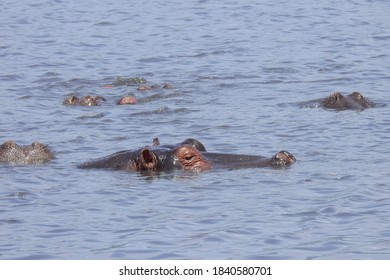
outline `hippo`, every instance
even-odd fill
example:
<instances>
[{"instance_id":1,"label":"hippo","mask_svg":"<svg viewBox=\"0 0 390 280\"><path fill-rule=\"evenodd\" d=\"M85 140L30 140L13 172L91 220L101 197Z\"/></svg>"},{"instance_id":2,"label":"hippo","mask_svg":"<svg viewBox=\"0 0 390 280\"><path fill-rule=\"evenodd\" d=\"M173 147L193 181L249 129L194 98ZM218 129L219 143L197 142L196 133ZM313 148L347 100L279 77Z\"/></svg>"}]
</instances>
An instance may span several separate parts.
<instances>
[{"instance_id":1,"label":"hippo","mask_svg":"<svg viewBox=\"0 0 390 280\"><path fill-rule=\"evenodd\" d=\"M35 142L29 145L19 145L14 141L5 141L0 147L0 163L23 164L27 165L32 164L38 164L45 163L55 158L54 153L47 145L41 143Z\"/></svg>"},{"instance_id":2,"label":"hippo","mask_svg":"<svg viewBox=\"0 0 390 280\"><path fill-rule=\"evenodd\" d=\"M149 91L155 89L157 89L161 86L157 85L143 85L141 86L140 86L136 89L139 91Z\"/></svg>"},{"instance_id":3,"label":"hippo","mask_svg":"<svg viewBox=\"0 0 390 280\"><path fill-rule=\"evenodd\" d=\"M106 101L105 98L104 98L100 96L96 96L94 97L90 95L85 96L81 98L76 97L78 96L72 95L70 95L66 97L63 102L64 105L71 105L90 106L95 106L100 105L100 101Z\"/></svg>"},{"instance_id":4,"label":"hippo","mask_svg":"<svg viewBox=\"0 0 390 280\"><path fill-rule=\"evenodd\" d=\"M354 92L348 95L342 95L341 93L337 92L333 93L327 97L323 98L320 103L323 107L332 109L343 110L347 109L362 110L367 108L371 108L375 106L375 104L371 101L365 98L362 94L358 92Z\"/></svg>"},{"instance_id":5,"label":"hippo","mask_svg":"<svg viewBox=\"0 0 390 280\"><path fill-rule=\"evenodd\" d=\"M127 77L117 76L115 82L111 85L116 86L129 86L141 84L146 84L147 82L145 78L139 77Z\"/></svg>"},{"instance_id":6,"label":"hippo","mask_svg":"<svg viewBox=\"0 0 390 280\"><path fill-rule=\"evenodd\" d=\"M118 105L135 104L137 103L137 100L135 96L133 95L128 95L124 96L117 100L116 104Z\"/></svg>"},{"instance_id":7,"label":"hippo","mask_svg":"<svg viewBox=\"0 0 390 280\"><path fill-rule=\"evenodd\" d=\"M140 91L147 91L157 89L161 88L159 87L161 86L155 84L153 85L143 85L138 87L137 90ZM168 83L164 83L162 87L164 89L171 89L173 88L172 84Z\"/></svg>"},{"instance_id":8,"label":"hippo","mask_svg":"<svg viewBox=\"0 0 390 280\"><path fill-rule=\"evenodd\" d=\"M271 157L266 157L262 156L233 154L207 152L203 144L195 139L188 139L176 145L160 145L157 138L153 141L153 145L134 150L126 150L115 153L111 155L80 164L76 167L84 169L97 168L136 171L163 171L167 172L175 170L182 170L199 172L217 168L227 168L231 169L244 168L269 167L281 167L288 166L296 162L295 157L290 153L286 151L281 151Z\"/></svg>"},{"instance_id":9,"label":"hippo","mask_svg":"<svg viewBox=\"0 0 390 280\"><path fill-rule=\"evenodd\" d=\"M140 91L147 91L151 90L158 89L161 87L164 89L171 89L173 88L172 84L168 83L165 83L161 86L157 84L147 85L148 81L145 78L141 77L132 77L118 76L113 83L103 85L103 88L110 88L122 86L137 86L137 90Z\"/></svg>"},{"instance_id":10,"label":"hippo","mask_svg":"<svg viewBox=\"0 0 390 280\"><path fill-rule=\"evenodd\" d=\"M164 89L172 89L173 87L173 85L169 83L164 83L163 86Z\"/></svg>"}]
</instances>

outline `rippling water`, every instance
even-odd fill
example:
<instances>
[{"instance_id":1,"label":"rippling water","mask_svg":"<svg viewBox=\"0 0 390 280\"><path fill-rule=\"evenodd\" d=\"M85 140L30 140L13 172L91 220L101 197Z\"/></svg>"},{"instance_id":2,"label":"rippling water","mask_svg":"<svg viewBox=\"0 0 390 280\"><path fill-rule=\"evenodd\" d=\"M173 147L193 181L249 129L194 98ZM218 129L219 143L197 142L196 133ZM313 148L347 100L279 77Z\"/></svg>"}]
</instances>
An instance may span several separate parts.
<instances>
[{"instance_id":1,"label":"rippling water","mask_svg":"<svg viewBox=\"0 0 390 280\"><path fill-rule=\"evenodd\" d=\"M388 1L194 1L45 1L6 1L1 1L0 36L0 99L1 105L0 142L12 139L23 145L36 141L47 143L56 151L57 159L45 165L31 166L0 165L0 259L11 259L386 259L390 258L390 173L386 155L389 148L389 81L390 5ZM80 170L75 167L77 163L125 149L137 148L149 144L154 137L159 137L162 143L176 143L190 137L200 139L209 151L265 155L269 156L283 149L292 152L299 160L291 168L280 170L268 169L216 170L199 174L175 173L150 177L135 173L95 170ZM363 111L333 111L304 105L335 91L347 93L358 90L381 106ZM175 88L141 92L134 87L104 88L118 76L143 77L151 84L171 83ZM61 101L70 93L101 95L108 99L100 107L65 107ZM116 106L116 99L130 92L145 101L136 105Z\"/></svg>"}]
</instances>

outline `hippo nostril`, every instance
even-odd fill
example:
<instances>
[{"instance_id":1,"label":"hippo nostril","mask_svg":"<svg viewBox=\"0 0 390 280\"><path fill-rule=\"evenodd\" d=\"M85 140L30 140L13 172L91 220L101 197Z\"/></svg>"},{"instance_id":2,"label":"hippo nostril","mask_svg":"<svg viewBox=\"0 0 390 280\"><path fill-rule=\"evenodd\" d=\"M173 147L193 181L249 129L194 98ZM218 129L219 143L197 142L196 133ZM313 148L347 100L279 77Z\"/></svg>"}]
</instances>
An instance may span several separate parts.
<instances>
[{"instance_id":1,"label":"hippo nostril","mask_svg":"<svg viewBox=\"0 0 390 280\"><path fill-rule=\"evenodd\" d=\"M157 158L155 154L148 149L146 148L141 151L140 160L138 165L140 170L151 170L156 168L157 164Z\"/></svg>"},{"instance_id":2,"label":"hippo nostril","mask_svg":"<svg viewBox=\"0 0 390 280\"><path fill-rule=\"evenodd\" d=\"M142 153L143 160L147 163L152 162L153 160L150 152L148 151L150 150L144 150Z\"/></svg>"}]
</instances>

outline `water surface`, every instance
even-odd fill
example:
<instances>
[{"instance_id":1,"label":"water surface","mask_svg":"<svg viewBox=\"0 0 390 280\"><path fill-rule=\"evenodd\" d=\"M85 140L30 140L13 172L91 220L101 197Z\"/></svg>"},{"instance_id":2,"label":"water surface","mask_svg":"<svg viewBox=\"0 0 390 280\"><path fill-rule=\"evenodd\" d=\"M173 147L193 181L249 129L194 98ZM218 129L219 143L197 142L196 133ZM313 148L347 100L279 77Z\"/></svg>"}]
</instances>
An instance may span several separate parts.
<instances>
[{"instance_id":1,"label":"water surface","mask_svg":"<svg viewBox=\"0 0 390 280\"><path fill-rule=\"evenodd\" d=\"M85 1L2 1L0 24L0 99L1 105L0 142L12 139L23 145L36 141L47 143L56 151L57 159L45 165L31 166L0 165L0 259L388 259L390 255L390 172L386 157L389 146L389 80L390 5L388 1L245 1L140 1ZM291 168L279 170L271 169L217 170L196 174L178 172L151 177L136 173L76 169L78 163L121 150L149 145L154 137L159 137L162 143L176 143L190 137L200 139L209 151L252 154L270 156L281 150L289 150L299 160ZM364 111L335 111L301 105L325 96L335 91L346 93L359 91L382 106ZM140 92L134 87L103 88L118 76L143 77L151 84L172 83L174 89ZM101 95L108 100L99 107L68 107L61 103L69 93ZM147 101L135 105L115 106L116 99L130 92Z\"/></svg>"}]
</instances>

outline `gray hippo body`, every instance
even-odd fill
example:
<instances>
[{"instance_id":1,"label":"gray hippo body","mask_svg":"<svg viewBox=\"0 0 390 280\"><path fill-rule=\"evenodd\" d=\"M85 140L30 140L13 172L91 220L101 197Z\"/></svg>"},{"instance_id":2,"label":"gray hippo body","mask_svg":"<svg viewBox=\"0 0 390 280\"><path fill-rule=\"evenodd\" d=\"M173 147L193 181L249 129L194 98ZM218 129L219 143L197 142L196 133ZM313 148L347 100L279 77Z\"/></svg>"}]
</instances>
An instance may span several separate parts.
<instances>
[{"instance_id":1,"label":"gray hippo body","mask_svg":"<svg viewBox=\"0 0 390 280\"><path fill-rule=\"evenodd\" d=\"M254 155L241 155L222 153L213 153L207 152L203 144L195 139L188 139L176 145L160 145L154 141L154 145L135 150L131 150L123 151L78 165L79 168L100 168L122 170L141 171L145 170L166 171L178 170L201 171L217 168L227 168L231 169L242 168L271 167L278 167L287 166L293 164L296 160L294 156L288 152L282 151L271 157L258 156Z\"/></svg>"},{"instance_id":2,"label":"gray hippo body","mask_svg":"<svg viewBox=\"0 0 390 280\"><path fill-rule=\"evenodd\" d=\"M122 170L136 171L149 170L157 170L163 168L158 165L160 163L157 158L157 154L152 147L146 147L141 149L131 150L126 150L114 153L114 154L83 163L76 167L84 169L95 168L109 169Z\"/></svg>"}]
</instances>

